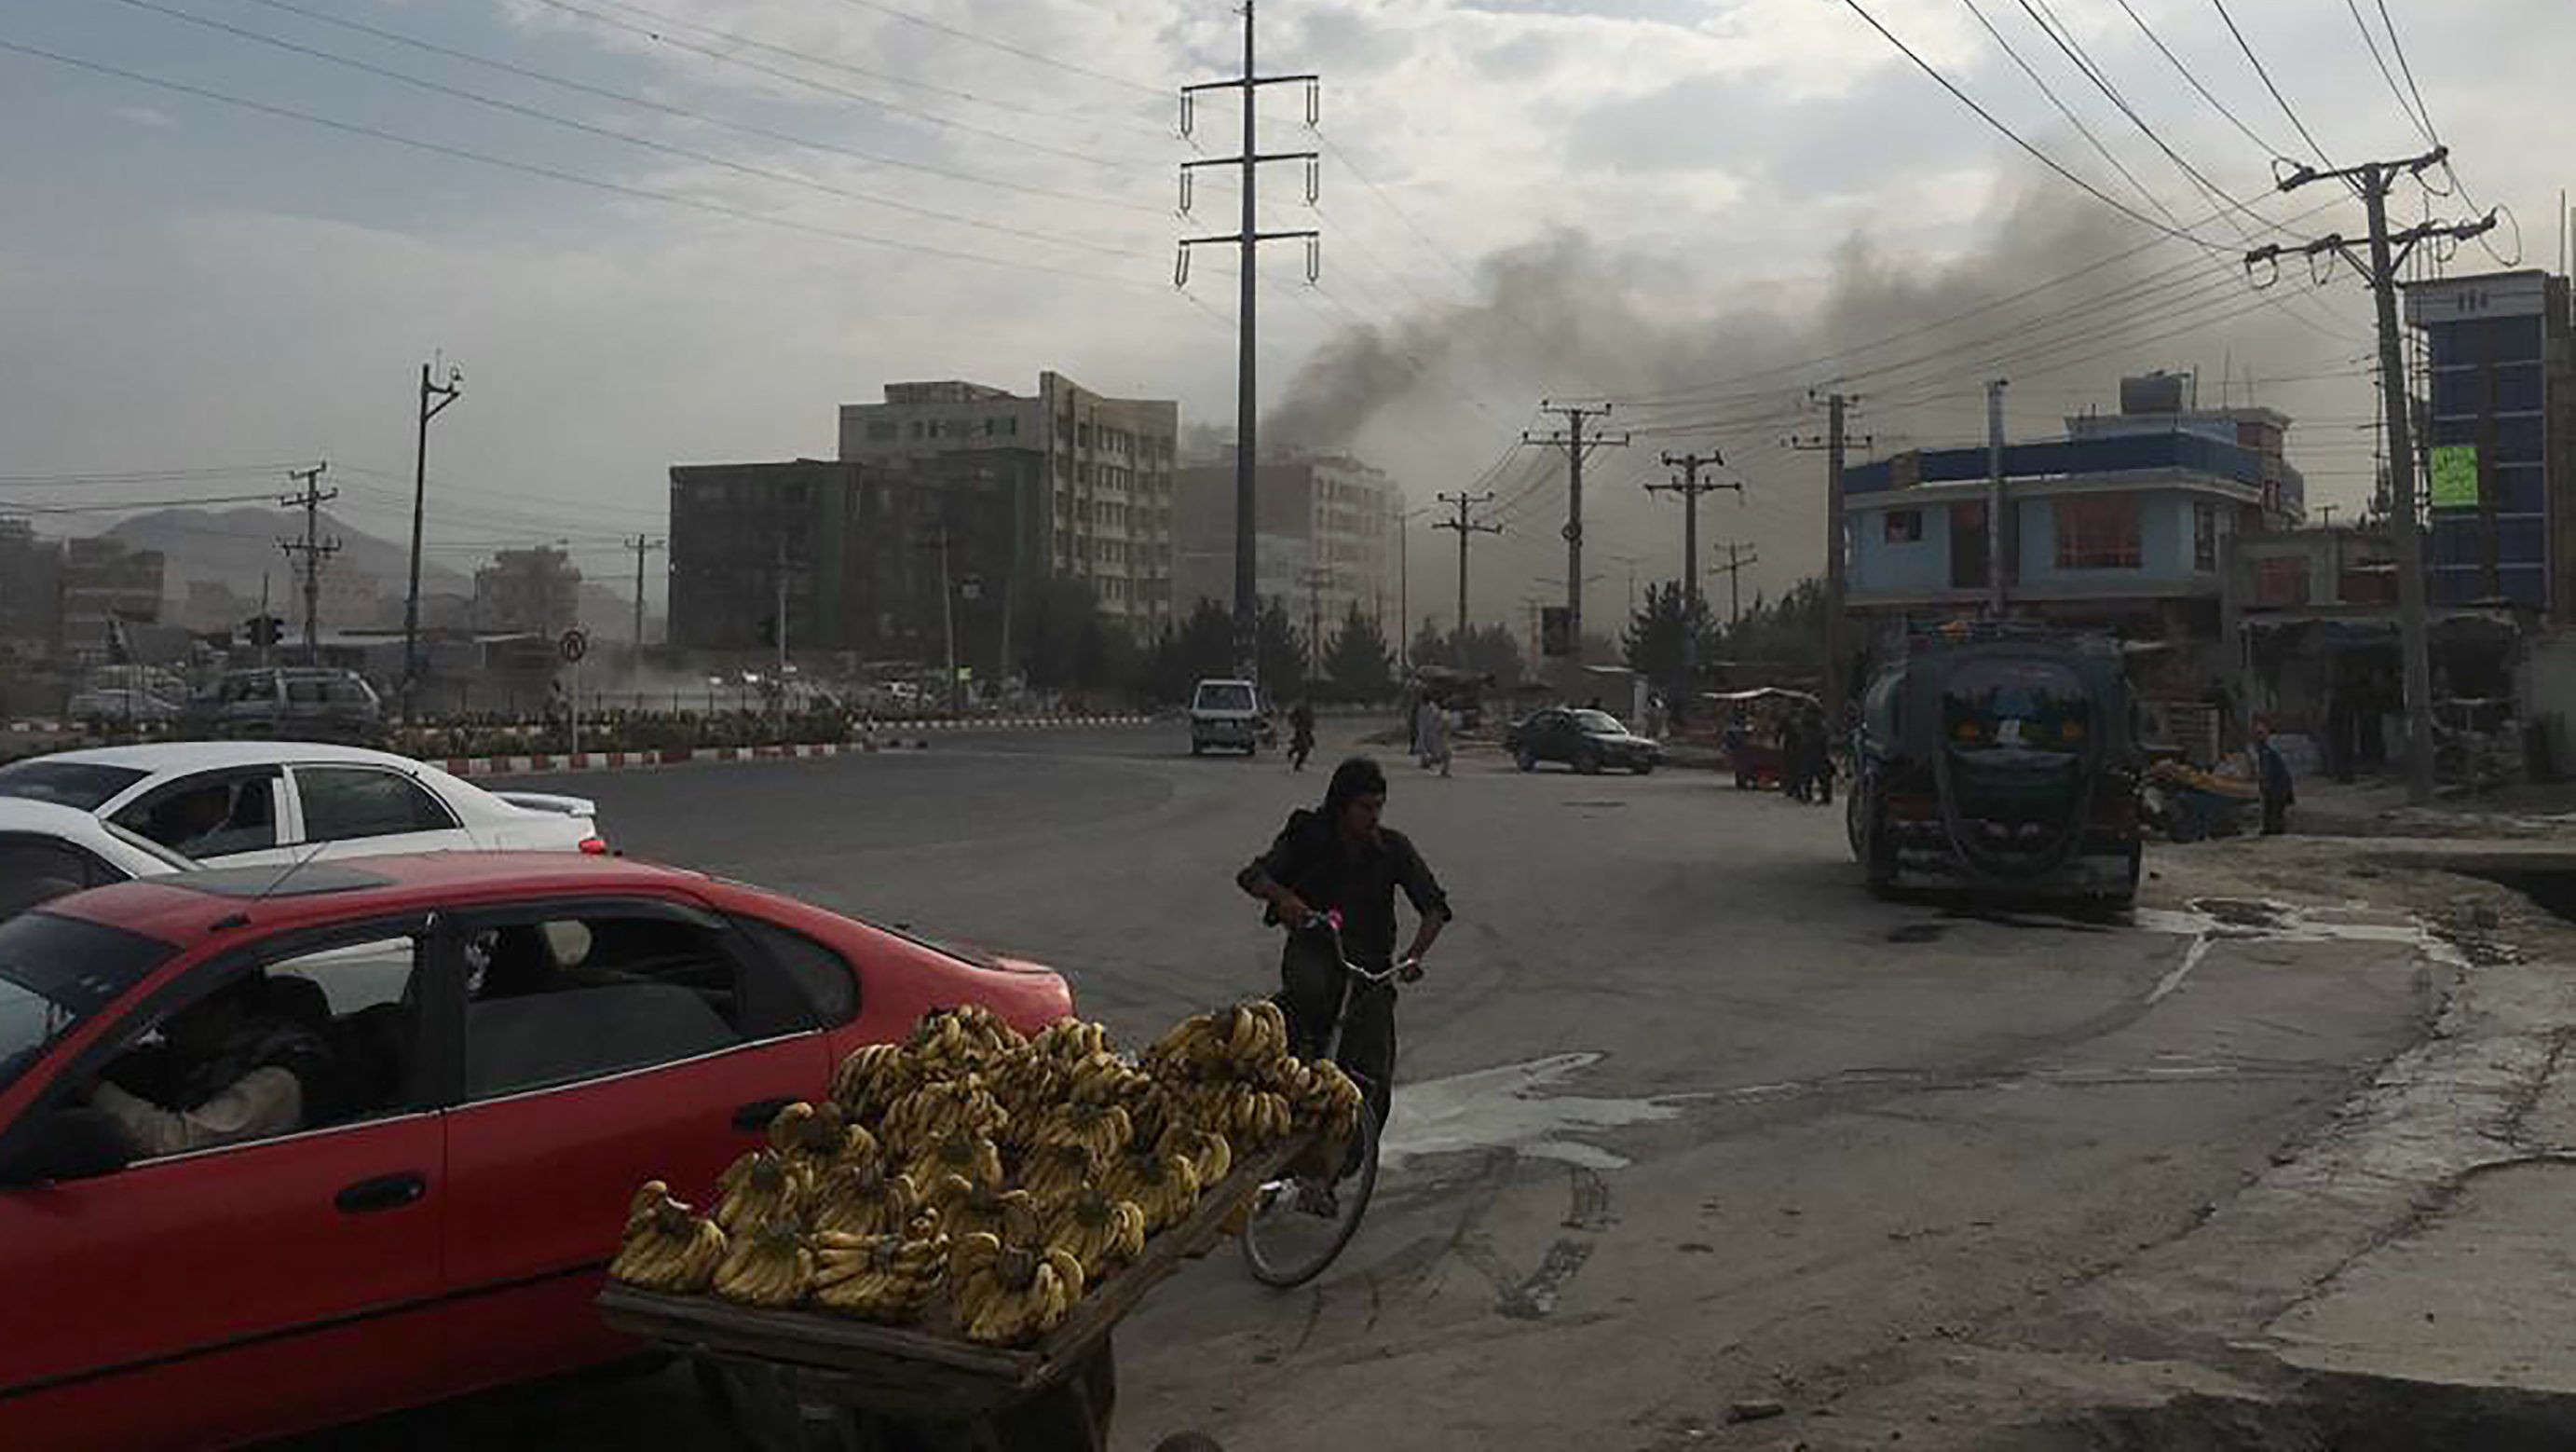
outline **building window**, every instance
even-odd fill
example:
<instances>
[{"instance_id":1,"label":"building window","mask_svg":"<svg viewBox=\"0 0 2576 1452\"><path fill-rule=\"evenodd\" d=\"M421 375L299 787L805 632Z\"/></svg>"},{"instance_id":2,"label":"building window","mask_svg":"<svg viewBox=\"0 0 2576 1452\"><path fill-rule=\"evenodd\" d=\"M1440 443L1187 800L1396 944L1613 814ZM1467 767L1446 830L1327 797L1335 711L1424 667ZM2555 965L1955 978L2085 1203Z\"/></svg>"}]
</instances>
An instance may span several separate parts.
<instances>
[{"instance_id":1,"label":"building window","mask_svg":"<svg viewBox=\"0 0 2576 1452\"><path fill-rule=\"evenodd\" d=\"M2217 570L2219 553L2218 508L2213 502L2195 502L2193 506L2193 546L2195 570L2204 572Z\"/></svg>"},{"instance_id":2,"label":"building window","mask_svg":"<svg viewBox=\"0 0 2576 1452\"><path fill-rule=\"evenodd\" d=\"M1884 541L1890 545L1919 543L1923 536L1923 523L1921 511L1915 509L1887 510L1884 516Z\"/></svg>"},{"instance_id":3,"label":"building window","mask_svg":"<svg viewBox=\"0 0 2576 1452\"><path fill-rule=\"evenodd\" d=\"M1087 421L1079 424L1076 433L1076 441L1077 447L1087 449L1093 446L1093 425Z\"/></svg>"},{"instance_id":4,"label":"building window","mask_svg":"<svg viewBox=\"0 0 2576 1452\"><path fill-rule=\"evenodd\" d=\"M2125 495L2064 497L2055 502L2056 567L2069 570L2135 569L2141 561L2140 514L2136 497Z\"/></svg>"}]
</instances>

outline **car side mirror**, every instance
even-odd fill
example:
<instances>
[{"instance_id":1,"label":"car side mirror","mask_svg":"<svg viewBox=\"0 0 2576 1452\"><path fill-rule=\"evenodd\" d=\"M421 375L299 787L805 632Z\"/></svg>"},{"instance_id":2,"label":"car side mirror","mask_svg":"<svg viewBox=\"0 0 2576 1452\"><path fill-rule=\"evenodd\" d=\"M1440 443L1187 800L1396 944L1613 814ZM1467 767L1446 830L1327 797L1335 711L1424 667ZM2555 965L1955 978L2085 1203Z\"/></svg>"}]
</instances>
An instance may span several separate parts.
<instances>
[{"instance_id":1,"label":"car side mirror","mask_svg":"<svg viewBox=\"0 0 2576 1452\"><path fill-rule=\"evenodd\" d=\"M12 1139L5 1161L0 1163L0 1187L12 1188L98 1177L123 1169L135 1159L135 1147L120 1123L105 1111L93 1107L77 1106L53 1110L37 1117Z\"/></svg>"}]
</instances>

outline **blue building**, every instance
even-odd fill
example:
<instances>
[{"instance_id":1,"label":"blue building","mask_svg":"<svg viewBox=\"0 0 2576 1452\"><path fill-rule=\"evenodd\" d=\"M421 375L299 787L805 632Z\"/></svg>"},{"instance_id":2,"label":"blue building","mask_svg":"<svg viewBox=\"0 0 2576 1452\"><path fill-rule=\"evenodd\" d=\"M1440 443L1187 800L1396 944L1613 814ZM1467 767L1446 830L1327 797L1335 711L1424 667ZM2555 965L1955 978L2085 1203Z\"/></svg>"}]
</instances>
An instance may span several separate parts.
<instances>
[{"instance_id":1,"label":"blue building","mask_svg":"<svg viewBox=\"0 0 2576 1452\"><path fill-rule=\"evenodd\" d=\"M2198 409L2190 374L2157 374L2123 380L2120 412L2069 417L2065 438L2009 444L2003 449L2004 592L2013 614L2179 642L2217 638L2224 540L2231 534L2294 525L2304 517L2304 480L2282 457L2289 417L2264 407ZM1856 614L1880 619L1942 616L1976 609L1989 598L1989 450L1972 446L1904 453L1846 470L1847 603Z\"/></svg>"},{"instance_id":2,"label":"blue building","mask_svg":"<svg viewBox=\"0 0 2576 1452\"><path fill-rule=\"evenodd\" d=\"M2427 434L2420 442L2428 468L2423 495L2429 502L2426 550L2428 600L2436 606L2511 605L2544 612L2562 622L2575 618L2576 499L2576 357L2568 280L2535 269L2417 282L2405 288L2405 321L2424 332L2426 364L2417 403Z\"/></svg>"}]
</instances>

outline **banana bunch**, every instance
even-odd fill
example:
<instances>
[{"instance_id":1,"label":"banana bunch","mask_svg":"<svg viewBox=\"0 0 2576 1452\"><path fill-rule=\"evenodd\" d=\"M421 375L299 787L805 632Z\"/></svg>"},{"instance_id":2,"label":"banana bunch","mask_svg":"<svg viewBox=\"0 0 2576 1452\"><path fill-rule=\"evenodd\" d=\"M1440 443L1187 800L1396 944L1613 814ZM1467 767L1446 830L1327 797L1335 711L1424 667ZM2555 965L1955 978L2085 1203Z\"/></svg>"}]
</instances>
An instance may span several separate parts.
<instances>
[{"instance_id":1,"label":"banana bunch","mask_svg":"<svg viewBox=\"0 0 2576 1452\"><path fill-rule=\"evenodd\" d=\"M1304 1092L1293 1100L1299 1118L1316 1123L1327 1140L1346 1143L1357 1130L1364 1096L1355 1082L1336 1064L1329 1061L1318 1061L1309 1065Z\"/></svg>"},{"instance_id":2,"label":"banana bunch","mask_svg":"<svg viewBox=\"0 0 2576 1452\"><path fill-rule=\"evenodd\" d=\"M667 1293L694 1294L705 1290L726 1255L727 1238L720 1226L692 1214L688 1206L670 1197L663 1182L654 1180L639 1189L631 1208L620 1250L609 1267L609 1277L620 1282Z\"/></svg>"},{"instance_id":3,"label":"banana bunch","mask_svg":"<svg viewBox=\"0 0 2576 1452\"><path fill-rule=\"evenodd\" d=\"M943 1076L976 1071L1025 1047L1026 1039L986 1008L970 1004L934 1011L924 1016L906 1045L913 1058L930 1074Z\"/></svg>"},{"instance_id":4,"label":"banana bunch","mask_svg":"<svg viewBox=\"0 0 2576 1452\"><path fill-rule=\"evenodd\" d=\"M1134 1203L1145 1214L1148 1233L1156 1233L1186 1218L1196 1205L1201 1187L1192 1160L1181 1155L1150 1152L1122 1156L1100 1180L1101 1188L1112 1197Z\"/></svg>"},{"instance_id":5,"label":"banana bunch","mask_svg":"<svg viewBox=\"0 0 2576 1452\"><path fill-rule=\"evenodd\" d=\"M803 1300L811 1290L816 1270L815 1260L794 1220L775 1219L763 1223L745 1235L734 1237L713 1276L713 1290L720 1296L747 1304L768 1307L791 1306Z\"/></svg>"},{"instance_id":6,"label":"banana bunch","mask_svg":"<svg viewBox=\"0 0 2576 1452\"><path fill-rule=\"evenodd\" d=\"M1041 1054L1065 1063L1077 1062L1091 1055L1110 1051L1110 1041L1105 1027L1095 1022L1066 1019L1058 1021L1039 1033L1032 1041L1032 1047Z\"/></svg>"},{"instance_id":7,"label":"banana bunch","mask_svg":"<svg viewBox=\"0 0 2576 1452\"><path fill-rule=\"evenodd\" d=\"M1240 1082L1227 1087L1220 1101L1221 1107L1212 1121L1231 1141L1255 1149L1286 1137L1293 1129L1293 1117L1289 1101L1280 1094Z\"/></svg>"},{"instance_id":8,"label":"banana bunch","mask_svg":"<svg viewBox=\"0 0 2576 1452\"><path fill-rule=\"evenodd\" d=\"M1153 1144L1182 1121L1186 1111L1175 1091L1160 1081L1140 1074L1122 1102L1131 1125L1131 1143L1141 1145Z\"/></svg>"},{"instance_id":9,"label":"banana bunch","mask_svg":"<svg viewBox=\"0 0 2576 1452\"><path fill-rule=\"evenodd\" d=\"M1133 1123L1122 1105L1074 1099L1055 1106L1033 1125L1029 1141L1032 1150L1055 1144L1080 1144L1100 1160L1107 1161L1124 1152L1133 1140Z\"/></svg>"},{"instance_id":10,"label":"banana bunch","mask_svg":"<svg viewBox=\"0 0 2576 1452\"><path fill-rule=\"evenodd\" d=\"M1119 1103L1136 1090L1138 1081L1144 1076L1116 1054L1104 1051L1084 1056L1067 1066L1064 1093L1078 1102L1102 1104Z\"/></svg>"},{"instance_id":11,"label":"banana bunch","mask_svg":"<svg viewBox=\"0 0 2576 1452\"><path fill-rule=\"evenodd\" d=\"M1155 1153L1160 1156L1185 1158L1191 1164L1197 1184L1203 1191L1216 1186L1231 1173L1233 1164L1232 1147L1224 1133L1209 1129L1174 1126L1155 1142Z\"/></svg>"},{"instance_id":12,"label":"banana bunch","mask_svg":"<svg viewBox=\"0 0 2576 1452\"><path fill-rule=\"evenodd\" d=\"M1041 1209L1050 1210L1080 1189L1085 1183L1096 1178L1104 1165L1115 1162L1096 1153L1089 1143L1076 1139L1060 1139L1046 1142L1034 1147L1021 1165L1019 1182Z\"/></svg>"},{"instance_id":13,"label":"banana bunch","mask_svg":"<svg viewBox=\"0 0 2576 1452\"><path fill-rule=\"evenodd\" d=\"M978 1184L1001 1184L1005 1177L999 1150L992 1138L960 1127L927 1143L909 1162L904 1171L918 1187L934 1187L945 1175L956 1175Z\"/></svg>"},{"instance_id":14,"label":"banana bunch","mask_svg":"<svg viewBox=\"0 0 2576 1452\"><path fill-rule=\"evenodd\" d=\"M802 1213L812 1187L811 1173L804 1165L791 1162L772 1149L764 1148L742 1156L724 1171L718 1181L719 1196L711 1217L731 1235L739 1238L747 1229L768 1221L781 1220L794 1223Z\"/></svg>"},{"instance_id":15,"label":"banana bunch","mask_svg":"<svg viewBox=\"0 0 2576 1452\"><path fill-rule=\"evenodd\" d=\"M963 1133L990 1138L1007 1126L1009 1115L979 1077L971 1075L926 1083L889 1106L880 1126L886 1141L917 1152L952 1134Z\"/></svg>"},{"instance_id":16,"label":"banana bunch","mask_svg":"<svg viewBox=\"0 0 2576 1452\"><path fill-rule=\"evenodd\" d=\"M1288 1051L1285 1015L1276 1003L1262 998L1186 1019L1158 1041L1148 1055L1149 1063L1159 1071L1193 1079L1240 1078L1255 1075Z\"/></svg>"},{"instance_id":17,"label":"banana bunch","mask_svg":"<svg viewBox=\"0 0 2576 1452\"><path fill-rule=\"evenodd\" d=\"M846 1057L836 1069L829 1084L830 1097L856 1121L876 1122L894 1102L920 1085L923 1077L920 1069L902 1044L879 1043L862 1046Z\"/></svg>"},{"instance_id":18,"label":"banana bunch","mask_svg":"<svg viewBox=\"0 0 2576 1452\"><path fill-rule=\"evenodd\" d=\"M1024 1189L1003 1189L999 1181L971 1181L962 1175L948 1174L930 1189L929 1204L936 1212L939 1223L953 1238L979 1231L999 1232L1004 1224L1025 1216L1033 1225L1036 1206L1032 1194Z\"/></svg>"},{"instance_id":19,"label":"banana bunch","mask_svg":"<svg viewBox=\"0 0 2576 1452\"><path fill-rule=\"evenodd\" d=\"M1000 1134L1017 1147L1025 1148L1034 1119L1045 1109L1066 1097L1066 1068L1063 1062L1034 1049L1015 1055L989 1069L984 1078L1008 1119Z\"/></svg>"},{"instance_id":20,"label":"banana bunch","mask_svg":"<svg viewBox=\"0 0 2576 1452\"><path fill-rule=\"evenodd\" d=\"M950 1252L950 1238L940 1231L936 1217L923 1216L888 1233L861 1235L826 1232L816 1235L813 1300L819 1305L880 1322L898 1324L917 1321L942 1284Z\"/></svg>"},{"instance_id":21,"label":"banana bunch","mask_svg":"<svg viewBox=\"0 0 2576 1452\"><path fill-rule=\"evenodd\" d=\"M796 1102L783 1107L768 1126L767 1136L772 1148L782 1157L815 1173L839 1159L875 1157L875 1138L862 1126L851 1123L844 1107L828 1099L819 1104Z\"/></svg>"},{"instance_id":22,"label":"banana bunch","mask_svg":"<svg viewBox=\"0 0 2576 1452\"><path fill-rule=\"evenodd\" d=\"M1147 1233L1144 1211L1131 1201L1114 1199L1097 1186L1086 1185L1058 1207L1046 1229L1045 1238L1049 1248L1069 1251L1076 1258L1088 1282L1096 1284L1111 1267L1135 1260L1143 1251Z\"/></svg>"},{"instance_id":23,"label":"banana bunch","mask_svg":"<svg viewBox=\"0 0 2576 1452\"><path fill-rule=\"evenodd\" d=\"M814 1232L863 1236L891 1233L909 1222L925 1208L915 1183L908 1175L888 1174L879 1160L838 1161L817 1176L807 1204L807 1221Z\"/></svg>"},{"instance_id":24,"label":"banana bunch","mask_svg":"<svg viewBox=\"0 0 2576 1452\"><path fill-rule=\"evenodd\" d=\"M969 1340L992 1345L1018 1344L1040 1336L1061 1322L1083 1293L1085 1283L1081 1264L1068 1250L1005 1242L997 1235L980 1232L957 1239L950 1257L950 1275L959 1326Z\"/></svg>"}]
</instances>

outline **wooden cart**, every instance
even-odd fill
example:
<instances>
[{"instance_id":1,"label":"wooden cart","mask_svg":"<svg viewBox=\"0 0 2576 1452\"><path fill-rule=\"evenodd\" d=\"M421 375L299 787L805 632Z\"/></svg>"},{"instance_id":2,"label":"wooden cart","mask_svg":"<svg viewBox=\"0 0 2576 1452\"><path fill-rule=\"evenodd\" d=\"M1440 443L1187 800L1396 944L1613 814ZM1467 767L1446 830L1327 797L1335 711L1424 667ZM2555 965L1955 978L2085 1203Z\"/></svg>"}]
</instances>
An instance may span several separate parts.
<instances>
[{"instance_id":1,"label":"wooden cart","mask_svg":"<svg viewBox=\"0 0 2576 1452\"><path fill-rule=\"evenodd\" d=\"M1054 1330L1027 1348L986 1347L964 1340L941 1307L925 1327L889 1327L817 1309L763 1309L705 1296L668 1295L610 1282L596 1302L609 1325L687 1355L714 1369L732 1397L764 1399L771 1416L737 1404L738 1419L759 1441L787 1444L812 1406L836 1409L839 1446L866 1452L1106 1452L1115 1394L1111 1331L1154 1285L1236 1232L1256 1193L1312 1146L1303 1134L1245 1158L1183 1221L1149 1240L1142 1256L1093 1288Z\"/></svg>"}]
</instances>

